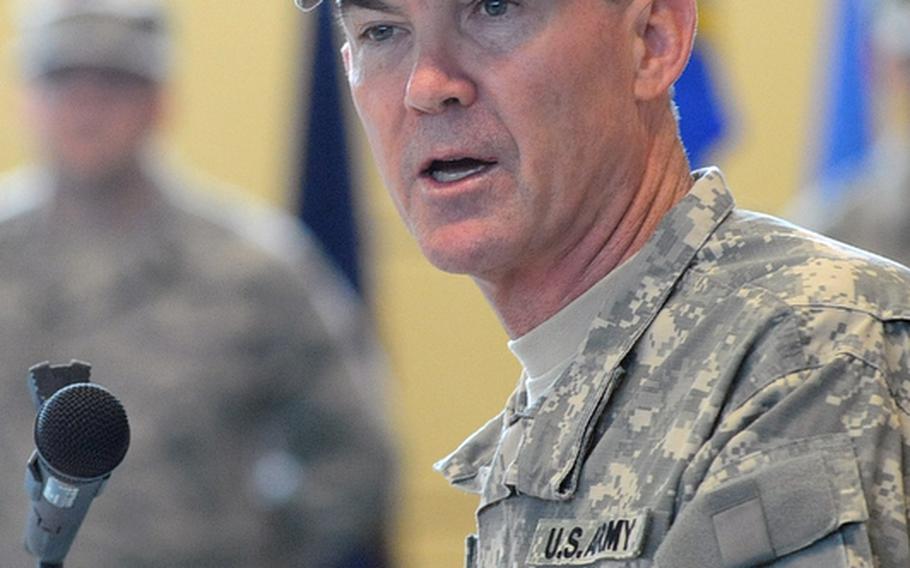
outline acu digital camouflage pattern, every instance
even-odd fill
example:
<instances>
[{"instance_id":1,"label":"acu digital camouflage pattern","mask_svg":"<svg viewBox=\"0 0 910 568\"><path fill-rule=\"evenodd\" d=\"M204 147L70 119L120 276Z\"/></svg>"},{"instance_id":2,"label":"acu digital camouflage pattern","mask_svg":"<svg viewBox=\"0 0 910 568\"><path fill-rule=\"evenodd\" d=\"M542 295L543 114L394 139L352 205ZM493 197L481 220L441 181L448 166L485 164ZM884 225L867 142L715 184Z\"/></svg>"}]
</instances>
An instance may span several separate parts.
<instances>
[{"instance_id":1,"label":"acu digital camouflage pattern","mask_svg":"<svg viewBox=\"0 0 910 568\"><path fill-rule=\"evenodd\" d=\"M477 538L468 539L469 566L645 566L700 568L770 564L793 567L904 567L909 566L906 461L910 436L910 360L910 273L901 266L862 253L770 217L736 209L719 171L705 170L691 192L669 213L644 249L617 270L583 347L549 394L528 409L521 384L502 413L436 466L454 485L480 495ZM635 536L641 522L648 523L643 537Z\"/></svg>"},{"instance_id":2,"label":"acu digital camouflage pattern","mask_svg":"<svg viewBox=\"0 0 910 568\"><path fill-rule=\"evenodd\" d=\"M9 177L0 185L7 202L0 224L0 468L0 567L35 566L22 547L27 498L23 486L26 461L33 447L34 410L26 385L27 367L44 360L63 364L76 357L93 363L93 378L116 394L128 411L133 436L128 454L101 496L93 504L68 557L66 566L102 568L259 568L329 566L381 530L393 479L388 437L379 415L378 373L353 375L351 350L366 348L358 327L332 331L322 310L325 296L338 298L335 282L308 240L288 239L288 248L263 235L289 221L272 212L237 209L185 197L193 184L169 172L154 172L161 192L131 227L114 232L88 227L52 226L45 175L29 171ZM354 304L333 301L328 308L358 323Z\"/></svg>"}]
</instances>

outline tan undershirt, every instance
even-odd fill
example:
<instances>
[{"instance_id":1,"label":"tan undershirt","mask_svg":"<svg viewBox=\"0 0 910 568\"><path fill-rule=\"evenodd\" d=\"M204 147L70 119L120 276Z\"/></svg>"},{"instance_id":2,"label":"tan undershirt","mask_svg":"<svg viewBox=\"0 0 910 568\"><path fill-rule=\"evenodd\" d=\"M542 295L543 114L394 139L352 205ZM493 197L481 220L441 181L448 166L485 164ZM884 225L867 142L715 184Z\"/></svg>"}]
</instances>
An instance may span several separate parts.
<instances>
[{"instance_id":1,"label":"tan undershirt","mask_svg":"<svg viewBox=\"0 0 910 568\"><path fill-rule=\"evenodd\" d=\"M525 387L528 399L527 405L531 406L550 389L581 348L591 326L603 303L605 294L614 276L623 266L619 266L592 287L561 310L524 335L508 342L509 348L523 366Z\"/></svg>"}]
</instances>

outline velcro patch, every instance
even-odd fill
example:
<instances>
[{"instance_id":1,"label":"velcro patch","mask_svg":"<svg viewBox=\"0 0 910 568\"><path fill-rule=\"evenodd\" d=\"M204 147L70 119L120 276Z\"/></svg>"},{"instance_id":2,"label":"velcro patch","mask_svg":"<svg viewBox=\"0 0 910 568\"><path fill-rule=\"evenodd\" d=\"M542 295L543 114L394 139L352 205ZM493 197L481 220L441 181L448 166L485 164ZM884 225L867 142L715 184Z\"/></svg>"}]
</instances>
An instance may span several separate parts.
<instances>
[{"instance_id":1,"label":"velcro patch","mask_svg":"<svg viewBox=\"0 0 910 568\"><path fill-rule=\"evenodd\" d=\"M598 560L635 558L641 554L649 518L648 511L635 513L612 515L600 520L560 519L543 519L538 522L526 563L530 565L586 565Z\"/></svg>"}]
</instances>

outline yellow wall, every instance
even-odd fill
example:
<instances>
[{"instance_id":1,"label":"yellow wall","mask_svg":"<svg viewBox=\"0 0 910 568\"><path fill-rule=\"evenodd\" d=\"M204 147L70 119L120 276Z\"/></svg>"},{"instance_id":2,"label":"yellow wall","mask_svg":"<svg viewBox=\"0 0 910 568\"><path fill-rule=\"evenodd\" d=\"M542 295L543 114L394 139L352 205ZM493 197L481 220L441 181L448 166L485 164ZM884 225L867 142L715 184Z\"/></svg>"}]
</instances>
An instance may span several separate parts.
<instances>
[{"instance_id":1,"label":"yellow wall","mask_svg":"<svg viewBox=\"0 0 910 568\"><path fill-rule=\"evenodd\" d=\"M24 152L23 144L20 139L20 124L17 118L17 92L18 86L15 80L13 51L12 46L12 24L8 7L4 5L5 10L0 15L0 67L0 171L23 160Z\"/></svg>"},{"instance_id":2,"label":"yellow wall","mask_svg":"<svg viewBox=\"0 0 910 568\"><path fill-rule=\"evenodd\" d=\"M774 212L781 211L792 193L805 182L811 166L807 152L810 148L819 105L816 89L823 77L824 45L823 26L828 23L831 3L824 0L714 0L711 9L716 12L711 31L716 37L720 71L728 81L729 98L734 102L735 122L730 142L718 153L717 162L722 165L740 206Z\"/></svg>"},{"instance_id":3,"label":"yellow wall","mask_svg":"<svg viewBox=\"0 0 910 568\"><path fill-rule=\"evenodd\" d=\"M396 378L393 390L395 420L404 448L402 510L396 544L402 567L462 567L463 536L472 530L475 500L448 488L430 469L431 463L455 447L463 438L499 410L518 377L518 368L505 347L506 336L468 278L443 275L426 264L404 230L370 166L361 140L366 224L372 252L368 269L373 278L373 306ZM309 63L299 54L297 29L309 22L292 8L291 0L252 3L217 0L171 0L178 22L180 57L176 80L173 119L166 140L186 161L278 204L289 204L296 72ZM778 212L805 176L807 147L814 114L813 86L818 76L819 36L828 4L820 0L715 0L716 17L711 20L721 72L729 81L729 94L736 102L733 140L718 155L742 206ZM18 163L26 156L15 105L15 79L7 47L0 59L0 169ZM11 37L9 12L0 13L0 43Z\"/></svg>"},{"instance_id":4,"label":"yellow wall","mask_svg":"<svg viewBox=\"0 0 910 568\"><path fill-rule=\"evenodd\" d=\"M171 0L176 17L181 51L175 80L176 106L172 129L173 146L178 154L199 167L278 203L286 203L293 162L293 136L295 131L297 70L309 64L298 49L299 31L308 29L308 20L293 8L291 0L276 2L226 2L222 0Z\"/></svg>"}]
</instances>

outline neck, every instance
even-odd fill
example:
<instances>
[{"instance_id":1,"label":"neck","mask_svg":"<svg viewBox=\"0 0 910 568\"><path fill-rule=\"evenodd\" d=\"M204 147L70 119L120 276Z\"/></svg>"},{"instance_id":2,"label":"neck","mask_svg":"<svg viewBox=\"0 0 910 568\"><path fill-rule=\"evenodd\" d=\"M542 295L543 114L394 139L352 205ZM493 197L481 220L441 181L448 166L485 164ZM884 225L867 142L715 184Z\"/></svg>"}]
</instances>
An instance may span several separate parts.
<instances>
[{"instance_id":1,"label":"neck","mask_svg":"<svg viewBox=\"0 0 910 568\"><path fill-rule=\"evenodd\" d=\"M531 266L496 280L474 279L497 313L511 338L520 337L555 314L640 250L653 234L663 217L693 187L689 165L677 133L675 119L669 111L656 126L643 161L644 167L638 179L627 178L632 190L624 211L617 221L601 223L588 232L571 250L554 262L541 266Z\"/></svg>"},{"instance_id":2,"label":"neck","mask_svg":"<svg viewBox=\"0 0 910 568\"><path fill-rule=\"evenodd\" d=\"M103 175L88 177L73 176L61 171L53 171L54 203L53 213L56 223L63 227L85 226L104 231L117 231L130 227L135 219L142 214L150 196L150 183L141 166L137 163L130 163L128 166L107 172Z\"/></svg>"}]
</instances>

